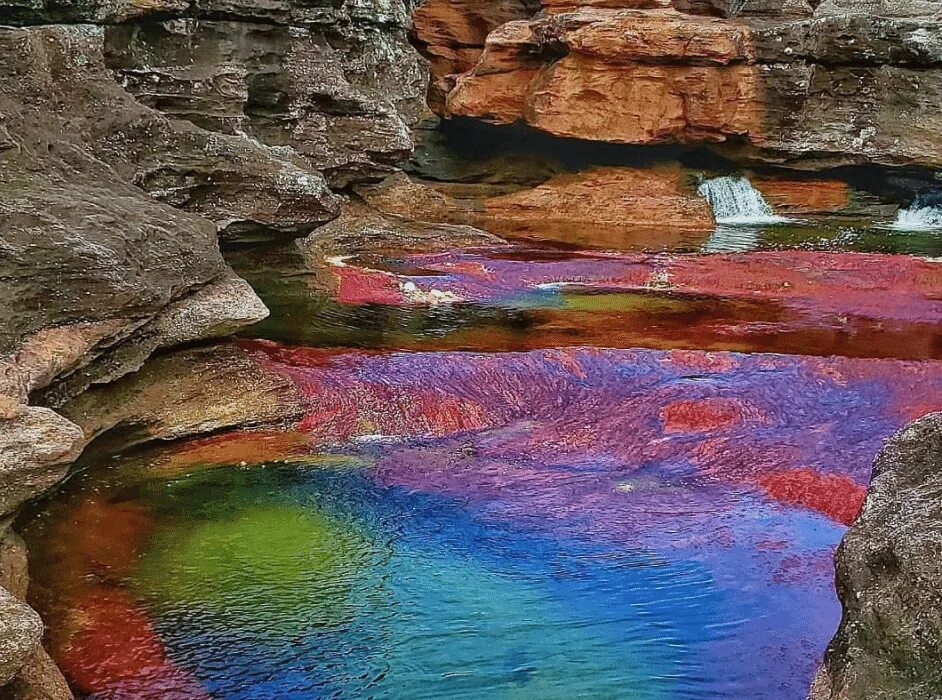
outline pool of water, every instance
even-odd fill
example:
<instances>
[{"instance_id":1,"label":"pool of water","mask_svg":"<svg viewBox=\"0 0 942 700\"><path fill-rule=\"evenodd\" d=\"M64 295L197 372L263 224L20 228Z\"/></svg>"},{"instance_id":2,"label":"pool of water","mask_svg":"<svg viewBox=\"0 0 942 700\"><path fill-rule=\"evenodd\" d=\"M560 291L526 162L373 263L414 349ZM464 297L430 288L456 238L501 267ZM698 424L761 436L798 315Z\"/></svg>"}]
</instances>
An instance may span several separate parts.
<instances>
[{"instance_id":1,"label":"pool of water","mask_svg":"<svg viewBox=\"0 0 942 700\"><path fill-rule=\"evenodd\" d=\"M292 246L232 252L231 260L274 312L240 342L259 363L290 380L304 400L305 417L288 431L233 432L93 461L19 520L31 551L32 599L49 624L47 645L79 696L107 698L803 698L841 615L833 584L833 551L864 499L871 460L887 435L926 411L942 409L942 280L934 256L938 240L871 231L854 238L812 225L795 234L769 229L751 249L591 252L519 245L429 255L379 254L306 268Z\"/></svg>"}]
</instances>

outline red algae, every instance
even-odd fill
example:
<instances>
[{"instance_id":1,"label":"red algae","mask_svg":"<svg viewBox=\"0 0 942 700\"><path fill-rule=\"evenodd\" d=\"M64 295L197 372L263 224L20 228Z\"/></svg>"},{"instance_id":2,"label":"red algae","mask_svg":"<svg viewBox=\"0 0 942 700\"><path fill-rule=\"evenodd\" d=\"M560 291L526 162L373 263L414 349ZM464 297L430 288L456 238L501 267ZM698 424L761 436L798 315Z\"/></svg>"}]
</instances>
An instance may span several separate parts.
<instances>
[{"instance_id":1,"label":"red algae","mask_svg":"<svg viewBox=\"0 0 942 700\"><path fill-rule=\"evenodd\" d=\"M80 597L69 600L70 609L82 622L81 629L73 635L70 644L57 658L62 669L75 687L84 692L96 694L103 693L119 697L127 697L178 700L193 700L211 697L197 681L167 658L163 645L145 613L138 609L126 592L119 589L90 588Z\"/></svg>"},{"instance_id":2,"label":"red algae","mask_svg":"<svg viewBox=\"0 0 942 700\"><path fill-rule=\"evenodd\" d=\"M175 665L167 656L159 636L147 616L123 587L134 568L154 524L145 507L136 502L112 501L92 495L79 503L70 511L69 516L43 538L47 557L54 556L56 561L54 573L45 568L34 572L30 595L40 600L49 630L49 650L75 689L95 695L149 699L193 700L210 697L189 673Z\"/></svg>"},{"instance_id":3,"label":"red algae","mask_svg":"<svg viewBox=\"0 0 942 700\"><path fill-rule=\"evenodd\" d=\"M740 421L743 414L742 406L737 401L720 398L697 400L683 400L674 402L661 409L661 417L664 423L664 429L665 433L699 431L710 431L730 426Z\"/></svg>"},{"instance_id":4,"label":"red algae","mask_svg":"<svg viewBox=\"0 0 942 700\"><path fill-rule=\"evenodd\" d=\"M426 303L428 294L434 289L452 294L457 300L492 301L549 285L567 285L627 291L657 290L729 298L772 300L782 303L786 308L896 319L938 321L942 316L942 264L913 256L789 250L733 254L698 255L594 254L538 263L517 261L503 257L489 257L485 251L479 252L407 256L407 261L438 273L417 277L397 276L385 271L362 268L356 274L348 264L334 269L344 288L341 300L347 303ZM405 290L409 284L425 294L410 294Z\"/></svg>"},{"instance_id":5,"label":"red algae","mask_svg":"<svg viewBox=\"0 0 942 700\"><path fill-rule=\"evenodd\" d=\"M771 472L762 476L758 482L767 495L781 502L803 507L822 513L836 522L849 526L859 513L866 496L866 487L845 475L835 474L822 474L809 468Z\"/></svg>"}]
</instances>

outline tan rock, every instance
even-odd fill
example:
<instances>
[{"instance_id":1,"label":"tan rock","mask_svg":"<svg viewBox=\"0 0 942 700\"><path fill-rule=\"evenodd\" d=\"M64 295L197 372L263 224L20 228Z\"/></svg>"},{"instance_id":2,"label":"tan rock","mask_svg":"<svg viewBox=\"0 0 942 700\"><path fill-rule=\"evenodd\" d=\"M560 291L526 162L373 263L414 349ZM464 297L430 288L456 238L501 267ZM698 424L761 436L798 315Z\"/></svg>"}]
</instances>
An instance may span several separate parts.
<instances>
[{"instance_id":1,"label":"tan rock","mask_svg":"<svg viewBox=\"0 0 942 700\"><path fill-rule=\"evenodd\" d=\"M359 190L372 207L388 216L403 217L444 224L469 224L503 237L548 240L586 246L622 249L649 249L690 242L693 234L707 235L714 227L712 212L705 200L696 195L693 179L680 168L650 168L642 169L607 167L559 175L534 188L520 188L508 193L495 193L491 187L414 181L403 174Z\"/></svg>"},{"instance_id":2,"label":"tan rock","mask_svg":"<svg viewBox=\"0 0 942 700\"><path fill-rule=\"evenodd\" d=\"M822 214L839 212L846 209L851 203L851 190L846 182L839 180L821 180L817 179L799 180L792 180L761 178L750 178L754 187L760 191L775 211L781 214Z\"/></svg>"},{"instance_id":3,"label":"tan rock","mask_svg":"<svg viewBox=\"0 0 942 700\"><path fill-rule=\"evenodd\" d=\"M0 587L0 686L13 678L26 661L39 649L43 626L38 614L4 589Z\"/></svg>"},{"instance_id":4,"label":"tan rock","mask_svg":"<svg viewBox=\"0 0 942 700\"><path fill-rule=\"evenodd\" d=\"M29 657L16 675L3 690L9 698L17 700L72 700L73 696L67 682L55 663L46 651L41 646Z\"/></svg>"},{"instance_id":5,"label":"tan rock","mask_svg":"<svg viewBox=\"0 0 942 700\"><path fill-rule=\"evenodd\" d=\"M15 411L5 410L9 417L0 421L0 514L9 513L24 501L51 486L65 475L68 466L78 455L83 444L81 429L62 416L47 408L21 405Z\"/></svg>"},{"instance_id":6,"label":"tan rock","mask_svg":"<svg viewBox=\"0 0 942 700\"><path fill-rule=\"evenodd\" d=\"M651 244L684 232L712 230L714 223L712 212L706 201L698 197L681 169L598 168L587 171L559 176L533 189L488 199L482 219L488 229L502 235L532 237L598 246L624 247L627 242L638 244L640 231L651 231Z\"/></svg>"}]
</instances>

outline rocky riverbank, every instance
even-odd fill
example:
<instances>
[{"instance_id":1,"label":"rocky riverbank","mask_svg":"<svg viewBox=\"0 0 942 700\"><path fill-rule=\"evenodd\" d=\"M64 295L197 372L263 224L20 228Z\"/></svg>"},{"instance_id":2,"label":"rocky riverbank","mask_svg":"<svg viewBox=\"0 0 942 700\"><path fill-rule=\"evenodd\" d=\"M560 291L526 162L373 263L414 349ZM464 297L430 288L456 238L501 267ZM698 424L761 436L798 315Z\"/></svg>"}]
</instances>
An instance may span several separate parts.
<instances>
[{"instance_id":1,"label":"rocky riverbank","mask_svg":"<svg viewBox=\"0 0 942 700\"><path fill-rule=\"evenodd\" d=\"M9 555L1 559L0 681L14 697L62 697L70 694L39 646L42 624L25 603L25 560L8 523L19 504L57 483L90 439L120 424L133 428L139 439L171 438L233 425L281 421L291 416L291 400L233 347L170 354L139 371L152 353L227 335L269 313L250 287L233 273L220 254L218 240L253 240L307 233L340 215L343 187L392 172L412 152L411 128L424 108L425 65L407 43L408 9L402 2L313 7L282 3L192 3L172 1L164 3L0 3L0 26L0 42L0 252L0 389L0 536Z\"/></svg>"},{"instance_id":2,"label":"rocky riverbank","mask_svg":"<svg viewBox=\"0 0 942 700\"><path fill-rule=\"evenodd\" d=\"M42 622L26 603L26 555L9 524L21 503L54 486L91 441L109 435L120 445L206 433L234 426L291 425L301 414L293 388L233 343L206 344L262 319L269 313L254 291L225 262L218 246L307 236L301 247L311 261L390 245L418 252L500 241L499 236L608 248L624 247L624 230L651 231L648 243L710 236L717 216L697 190L705 177L744 172L777 211L801 216L885 216L936 190L942 157L942 22L939 2L699 2L482 0L475 2L372 0L304 3L287 0L175 0L59 3L36 0L0 0L0 298L0 423L0 683L9 697L69 697L68 688L41 646ZM935 419L926 419L894 440L880 459L869 502L838 558L838 581L846 615L815 690L816 698L870 697L863 688L912 689L912 697L931 697L940 684L928 660L939 654L938 597L922 584L926 559L897 552L906 542L938 547L932 508L895 510L893 503L930 498ZM428 108L427 104L447 122L441 130L415 129ZM892 540L892 565L863 551ZM875 602L889 585L900 605L887 613ZM425 141L422 157L407 165L417 136ZM898 630L873 622L899 614ZM449 139L473 154L455 158Z\"/></svg>"}]
</instances>

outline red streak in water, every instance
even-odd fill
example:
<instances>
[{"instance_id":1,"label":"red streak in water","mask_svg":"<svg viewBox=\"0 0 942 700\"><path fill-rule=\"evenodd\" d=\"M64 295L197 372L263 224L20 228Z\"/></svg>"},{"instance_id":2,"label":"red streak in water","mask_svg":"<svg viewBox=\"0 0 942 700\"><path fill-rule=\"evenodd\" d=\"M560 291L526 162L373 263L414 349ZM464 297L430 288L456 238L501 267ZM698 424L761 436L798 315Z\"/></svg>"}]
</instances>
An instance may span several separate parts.
<instances>
[{"instance_id":1,"label":"red streak in water","mask_svg":"<svg viewBox=\"0 0 942 700\"><path fill-rule=\"evenodd\" d=\"M69 646L58 662L74 686L83 691L107 696L183 700L209 697L208 693L187 673L167 658L162 644L145 614L136 607L126 592L117 589L105 590L98 588L89 591L89 596L70 602L85 624L73 637Z\"/></svg>"},{"instance_id":2,"label":"red streak in water","mask_svg":"<svg viewBox=\"0 0 942 700\"><path fill-rule=\"evenodd\" d=\"M760 476L759 483L768 496L784 503L802 506L821 513L835 521L848 526L852 523L860 511L866 496L866 487L857 483L846 475L822 474L808 468L772 472Z\"/></svg>"},{"instance_id":3,"label":"red streak in water","mask_svg":"<svg viewBox=\"0 0 942 700\"><path fill-rule=\"evenodd\" d=\"M339 302L352 304L365 303L390 304L404 304L404 296L400 290L398 278L390 273L364 268L344 266L333 268L338 284L336 297Z\"/></svg>"},{"instance_id":4,"label":"red streak in water","mask_svg":"<svg viewBox=\"0 0 942 700\"><path fill-rule=\"evenodd\" d=\"M676 401L665 406L661 411L665 433L707 431L726 427L739 422L742 418L742 412L739 403L733 400L720 398L713 399L687 400Z\"/></svg>"}]
</instances>

